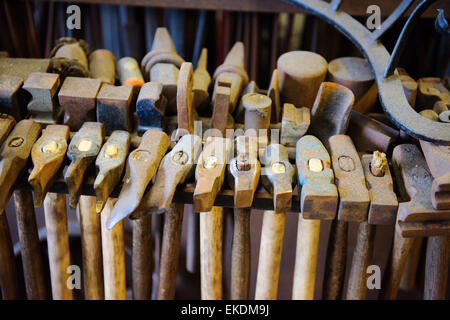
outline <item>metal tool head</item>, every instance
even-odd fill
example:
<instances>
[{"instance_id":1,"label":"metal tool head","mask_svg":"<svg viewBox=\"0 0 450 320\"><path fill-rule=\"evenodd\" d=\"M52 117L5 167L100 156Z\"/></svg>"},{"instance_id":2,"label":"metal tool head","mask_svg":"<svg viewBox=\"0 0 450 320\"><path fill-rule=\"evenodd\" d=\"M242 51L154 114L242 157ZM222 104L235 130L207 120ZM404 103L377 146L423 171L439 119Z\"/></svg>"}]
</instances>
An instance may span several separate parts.
<instances>
[{"instance_id":1,"label":"metal tool head","mask_svg":"<svg viewBox=\"0 0 450 320\"><path fill-rule=\"evenodd\" d=\"M292 104L285 103L283 107L283 111L281 127L281 136L280 143L288 147L295 147L297 142L307 131L310 125L311 120L310 115L310 109L306 107L297 108Z\"/></svg>"},{"instance_id":2,"label":"metal tool head","mask_svg":"<svg viewBox=\"0 0 450 320\"><path fill-rule=\"evenodd\" d=\"M22 89L23 81L20 77L14 76L4 75L0 75L0 113L4 113L12 115L16 120L22 119L26 112L24 104L24 98L21 93Z\"/></svg>"},{"instance_id":3,"label":"metal tool head","mask_svg":"<svg viewBox=\"0 0 450 320\"><path fill-rule=\"evenodd\" d=\"M17 124L7 138L1 147L0 152L0 213L3 211L12 193L14 185L18 177L26 165L33 145L41 132L41 126L36 122L32 120L20 120ZM7 122L6 126L11 126ZM1 140L4 138L0 136Z\"/></svg>"},{"instance_id":4,"label":"metal tool head","mask_svg":"<svg viewBox=\"0 0 450 320\"><path fill-rule=\"evenodd\" d=\"M59 173L64 160L67 149L67 144L70 134L70 130L68 126L64 125L48 125L40 138L34 144L32 148L31 155L32 161L34 166L28 178L29 183L33 187L34 195L34 206L37 208L41 207L49 187Z\"/></svg>"},{"instance_id":5,"label":"metal tool head","mask_svg":"<svg viewBox=\"0 0 450 320\"><path fill-rule=\"evenodd\" d=\"M97 96L97 121L103 123L105 127L105 131L107 135L111 134L114 130L120 130L131 131L132 129L130 105L133 94L133 90L132 86L115 86L107 84L103 84Z\"/></svg>"},{"instance_id":6,"label":"metal tool head","mask_svg":"<svg viewBox=\"0 0 450 320\"><path fill-rule=\"evenodd\" d=\"M117 201L110 216L107 221L106 226L110 230L118 223L133 212L138 206L143 196L147 186L155 174L161 160L170 144L167 134L159 130L147 130L143 136L138 148L129 154L127 162L126 171L122 188Z\"/></svg>"},{"instance_id":7,"label":"metal tool head","mask_svg":"<svg viewBox=\"0 0 450 320\"><path fill-rule=\"evenodd\" d=\"M193 104L195 109L200 109L204 106L209 105L209 94L208 89L211 82L211 77L207 69L207 61L208 53L207 48L203 48L197 62L196 68L193 77L193 86L192 90L194 95Z\"/></svg>"},{"instance_id":8,"label":"metal tool head","mask_svg":"<svg viewBox=\"0 0 450 320\"><path fill-rule=\"evenodd\" d=\"M244 68L244 58L245 54L244 45L242 42L236 42L232 48L227 55L222 65L218 66L215 71L213 76L214 86L214 90L212 100L214 104L216 88L218 85L218 79L222 77L228 78L232 80L230 99L230 112L234 111L243 88L246 87L249 82L248 75Z\"/></svg>"},{"instance_id":9,"label":"metal tool head","mask_svg":"<svg viewBox=\"0 0 450 320\"><path fill-rule=\"evenodd\" d=\"M236 151L237 149L236 157L231 160L228 168L230 185L234 190L234 208L247 208L252 206L254 194L258 185L260 176L261 166L258 160L258 144L257 137L251 136L238 136L236 139Z\"/></svg>"},{"instance_id":10,"label":"metal tool head","mask_svg":"<svg viewBox=\"0 0 450 320\"><path fill-rule=\"evenodd\" d=\"M96 194L96 212L100 214L108 198L115 187L119 182L123 172L130 145L131 136L127 131L117 130L112 132L100 151L96 159L95 164L98 169L98 173L93 186Z\"/></svg>"},{"instance_id":11,"label":"metal tool head","mask_svg":"<svg viewBox=\"0 0 450 320\"><path fill-rule=\"evenodd\" d=\"M178 78L177 92L176 99L177 109L178 125L178 129L183 130L191 134L194 132L194 120L193 97L192 89L193 87L193 72L192 63L184 62L181 66Z\"/></svg>"},{"instance_id":12,"label":"metal tool head","mask_svg":"<svg viewBox=\"0 0 450 320\"><path fill-rule=\"evenodd\" d=\"M16 123L16 121L13 116L4 113L0 113L0 146L1 146L7 137L8 135L14 127Z\"/></svg>"},{"instance_id":13,"label":"metal tool head","mask_svg":"<svg viewBox=\"0 0 450 320\"><path fill-rule=\"evenodd\" d=\"M310 135L306 135L299 139L296 146L296 163L298 174L299 186L301 186L300 203L301 212L304 219L312 219L331 220L335 218L338 202L338 195L336 186L334 184L334 174L332 169L330 157L326 149L319 139Z\"/></svg>"},{"instance_id":14,"label":"metal tool head","mask_svg":"<svg viewBox=\"0 0 450 320\"><path fill-rule=\"evenodd\" d=\"M393 182L385 154L377 151L372 154L366 154L361 157L362 164L366 181L366 185L369 191L370 203L368 215L368 224L374 224L391 225L395 223L396 215L398 207L398 201L395 193L393 190Z\"/></svg>"},{"instance_id":15,"label":"metal tool head","mask_svg":"<svg viewBox=\"0 0 450 320\"><path fill-rule=\"evenodd\" d=\"M168 112L175 115L176 111L177 82L179 70L184 61L177 53L171 37L167 29L165 28L157 28L152 45L152 50L145 55L141 63L141 67L144 71L144 75L152 81L161 83L163 86L163 95L168 99Z\"/></svg>"},{"instance_id":16,"label":"metal tool head","mask_svg":"<svg viewBox=\"0 0 450 320\"><path fill-rule=\"evenodd\" d=\"M89 55L89 70L91 78L97 79L104 83L114 85L115 81L115 57L113 53L108 50L104 49L98 49L94 51Z\"/></svg>"},{"instance_id":17,"label":"metal tool head","mask_svg":"<svg viewBox=\"0 0 450 320\"><path fill-rule=\"evenodd\" d=\"M69 196L69 204L71 208L76 208L80 194L80 189L84 176L85 172L90 164L94 161L101 148L105 134L103 124L98 122L85 122L77 133L72 138L68 148L67 155L71 162L65 174L64 179L67 185Z\"/></svg>"},{"instance_id":18,"label":"metal tool head","mask_svg":"<svg viewBox=\"0 0 450 320\"><path fill-rule=\"evenodd\" d=\"M123 57L118 61L117 66L118 73L120 82L120 84L124 86L131 85L136 93L140 91L138 90L143 86L145 82L138 63L135 58L129 57Z\"/></svg>"},{"instance_id":19,"label":"metal tool head","mask_svg":"<svg viewBox=\"0 0 450 320\"><path fill-rule=\"evenodd\" d=\"M264 158L265 162L265 166L261 170L261 180L263 185L273 196L274 211L281 213L286 212L291 209L292 191L292 187L295 170L293 166L289 162L288 153L287 148L279 144L270 144L266 149Z\"/></svg>"},{"instance_id":20,"label":"metal tool head","mask_svg":"<svg viewBox=\"0 0 450 320\"><path fill-rule=\"evenodd\" d=\"M449 230L447 225L443 222L450 219L450 209L438 210L434 209L431 201L430 191L433 183L433 179L424 157L416 146L411 144L403 144L396 147L393 152L392 161L399 191L402 199L407 201L399 204L397 216L397 228L404 237L418 237L447 234Z\"/></svg>"},{"instance_id":21,"label":"metal tool head","mask_svg":"<svg viewBox=\"0 0 450 320\"><path fill-rule=\"evenodd\" d=\"M234 118L237 123L244 123L245 113L245 107L244 107L242 98L241 98L237 107L234 113ZM255 93L261 93L261 91L257 85L255 81L250 81L246 88L244 89L242 93L242 97L246 95L246 94ZM272 102L273 104L273 99Z\"/></svg>"},{"instance_id":22,"label":"metal tool head","mask_svg":"<svg viewBox=\"0 0 450 320\"><path fill-rule=\"evenodd\" d=\"M450 209L450 146L439 145L421 140L420 139L420 144L429 168L434 178L431 188L431 198L432 204L435 209Z\"/></svg>"},{"instance_id":23,"label":"metal tool head","mask_svg":"<svg viewBox=\"0 0 450 320\"><path fill-rule=\"evenodd\" d=\"M280 100L279 79L279 73L277 69L274 69L271 79L267 94L272 100L271 121L271 123L276 123L280 122L281 118L281 104Z\"/></svg>"},{"instance_id":24,"label":"metal tool head","mask_svg":"<svg viewBox=\"0 0 450 320\"><path fill-rule=\"evenodd\" d=\"M267 96L262 94L256 93L250 93L242 96L242 102L245 109L245 122L244 127L246 131L250 129L268 129L270 124L271 114L272 100Z\"/></svg>"},{"instance_id":25,"label":"metal tool head","mask_svg":"<svg viewBox=\"0 0 450 320\"><path fill-rule=\"evenodd\" d=\"M59 103L64 110L64 124L68 125L72 131L78 131L85 121L95 121L96 115L95 117L96 98L102 84L100 80L96 79L73 77L67 77L63 83L58 94Z\"/></svg>"},{"instance_id":26,"label":"metal tool head","mask_svg":"<svg viewBox=\"0 0 450 320\"><path fill-rule=\"evenodd\" d=\"M344 221L352 221L359 222L366 221L370 200L369 193L366 186L364 173L360 158L350 137L346 135L336 135L329 138L328 143L328 148L330 152L332 160L332 165L335 175L335 181L338 191L340 199L338 209L338 219Z\"/></svg>"},{"instance_id":27,"label":"metal tool head","mask_svg":"<svg viewBox=\"0 0 450 320\"><path fill-rule=\"evenodd\" d=\"M206 212L211 211L216 197L222 186L224 180L225 170L228 159L228 155L231 149L231 141L232 140L220 137L208 137L202 152L200 155L196 168L195 176L197 181L193 196L194 198L194 212Z\"/></svg>"},{"instance_id":28,"label":"metal tool head","mask_svg":"<svg viewBox=\"0 0 450 320\"><path fill-rule=\"evenodd\" d=\"M67 76L80 77L89 77L88 61L87 57L89 54L89 47L86 41L68 37L64 37L57 40L55 46L50 53L51 60L50 61L49 72L60 74L62 79L66 78Z\"/></svg>"},{"instance_id":29,"label":"metal tool head","mask_svg":"<svg viewBox=\"0 0 450 320\"><path fill-rule=\"evenodd\" d=\"M43 125L58 123L60 117L62 114L62 110L57 103L56 94L60 85L60 77L56 74L48 73L32 72L24 83L23 88L31 94L32 98L27 107L30 115L30 119L35 121Z\"/></svg>"},{"instance_id":30,"label":"metal tool head","mask_svg":"<svg viewBox=\"0 0 450 320\"><path fill-rule=\"evenodd\" d=\"M192 169L196 163L201 150L202 143L201 138L195 135L184 135L169 153L165 155L160 164L154 180L154 183L149 190L144 196L138 207L132 214L132 218L137 218L145 215L149 213L163 213L168 211L178 185L184 183L186 179L192 171Z\"/></svg>"},{"instance_id":31,"label":"metal tool head","mask_svg":"<svg viewBox=\"0 0 450 320\"><path fill-rule=\"evenodd\" d=\"M138 133L143 133L150 129L162 129L162 124L161 122L164 116L167 102L166 98L163 96L162 92L163 88L162 84L155 82L149 82L144 84L140 90L137 100L136 108L136 112L138 120Z\"/></svg>"},{"instance_id":32,"label":"metal tool head","mask_svg":"<svg viewBox=\"0 0 450 320\"><path fill-rule=\"evenodd\" d=\"M450 104L450 92L445 86L440 78L430 77L425 78L418 79L418 88L416 104L418 112L424 109L432 109L435 103L439 101L443 101L447 104Z\"/></svg>"},{"instance_id":33,"label":"metal tool head","mask_svg":"<svg viewBox=\"0 0 450 320\"><path fill-rule=\"evenodd\" d=\"M311 113L311 125L308 133L317 137L325 144L327 144L330 137L339 134L344 134L348 126L349 117L354 101L354 95L351 90L341 85L324 81L320 86Z\"/></svg>"},{"instance_id":34,"label":"metal tool head","mask_svg":"<svg viewBox=\"0 0 450 320\"><path fill-rule=\"evenodd\" d=\"M230 114L229 108L230 104L231 90L232 80L228 78L221 77L218 81L215 93L215 97L213 105L213 111L211 121L211 126L221 132L222 136L225 136L226 132L226 129L230 129L234 127L234 121Z\"/></svg>"}]
</instances>

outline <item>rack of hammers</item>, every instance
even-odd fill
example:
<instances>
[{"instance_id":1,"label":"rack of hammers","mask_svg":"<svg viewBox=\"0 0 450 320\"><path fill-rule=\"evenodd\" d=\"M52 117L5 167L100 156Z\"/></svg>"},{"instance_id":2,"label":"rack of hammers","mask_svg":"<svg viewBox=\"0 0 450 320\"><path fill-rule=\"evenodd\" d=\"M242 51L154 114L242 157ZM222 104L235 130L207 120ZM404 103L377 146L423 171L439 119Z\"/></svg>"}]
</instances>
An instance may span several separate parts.
<instances>
[{"instance_id":1,"label":"rack of hammers","mask_svg":"<svg viewBox=\"0 0 450 320\"><path fill-rule=\"evenodd\" d=\"M332 220L327 257L323 295L325 299L341 299L344 278L348 222L359 222L358 233L345 298L365 299L367 295L367 268L372 262L374 236L377 225L395 225L393 247L381 290L383 299L395 299L406 263L418 263L406 258L423 237L428 237L424 299L445 299L448 270L450 219L450 148L414 140L392 125L384 115L370 113L377 98L377 89L367 62L360 58L341 58L329 62L314 52L294 51L280 55L268 90L262 90L249 78L244 68L244 45L238 41L211 77L207 70L207 50L203 49L195 68L178 55L166 28L157 28L151 50L140 63L129 57L117 61L107 49L90 52L86 41L69 38L60 39L47 59L0 58L0 105L4 113L0 119L0 210L0 282L3 299L16 299L19 291L10 237L4 208L13 194L16 209L27 299L45 299L46 284L43 280L34 209L44 206L53 299L73 299L73 292L67 285L67 268L70 264L65 193L69 193L69 206L78 210L81 231L85 299L126 299L123 220L128 217L133 221L132 270L132 293L134 299L150 299L151 259L150 218L152 214L165 214L157 294L158 299L174 299L184 204L191 204L191 211L199 214L201 299L222 299L222 207L234 207L234 228L231 258L231 299L248 299L250 278L250 209L264 209L255 299L276 299L286 212L299 213L296 255L292 299L313 299L321 221ZM422 107L421 116L448 123L450 92L438 78L424 78L417 83L402 70L398 70L409 103ZM116 68L122 85L115 86Z\"/></svg>"}]
</instances>

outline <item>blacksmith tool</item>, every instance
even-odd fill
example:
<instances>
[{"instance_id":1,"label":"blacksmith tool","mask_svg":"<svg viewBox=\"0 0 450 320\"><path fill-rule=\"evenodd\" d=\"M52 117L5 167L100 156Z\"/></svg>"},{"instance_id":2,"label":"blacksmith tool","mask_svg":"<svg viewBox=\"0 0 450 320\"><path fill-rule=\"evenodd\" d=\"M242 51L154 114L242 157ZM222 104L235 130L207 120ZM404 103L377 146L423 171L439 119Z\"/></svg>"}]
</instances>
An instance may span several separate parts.
<instances>
[{"instance_id":1,"label":"blacksmith tool","mask_svg":"<svg viewBox=\"0 0 450 320\"><path fill-rule=\"evenodd\" d=\"M22 119L26 113L24 99L25 98L22 93L23 89L22 90L23 81L20 77L7 75L0 75L0 113L5 113L10 115L14 117L17 122Z\"/></svg>"},{"instance_id":2,"label":"blacksmith tool","mask_svg":"<svg viewBox=\"0 0 450 320\"><path fill-rule=\"evenodd\" d=\"M207 65L208 51L206 48L203 48L197 62L195 70L193 77L193 86L192 90L194 94L193 105L195 109L200 110L205 107L209 104L210 100L208 89L211 82L211 77L207 69Z\"/></svg>"},{"instance_id":3,"label":"blacksmith tool","mask_svg":"<svg viewBox=\"0 0 450 320\"><path fill-rule=\"evenodd\" d=\"M89 69L88 65L89 45L82 39L78 40L74 38L61 38L56 41L55 47L51 50L50 55L51 58L48 72L59 74L63 81L67 76L80 77L89 77Z\"/></svg>"},{"instance_id":4,"label":"blacksmith tool","mask_svg":"<svg viewBox=\"0 0 450 320\"><path fill-rule=\"evenodd\" d=\"M312 107L320 86L325 79L328 65L326 60L318 54L306 51L294 51L285 53L278 58L277 64L277 68L279 72L279 82L281 98L282 103L289 103L293 104L297 107Z\"/></svg>"},{"instance_id":5,"label":"blacksmith tool","mask_svg":"<svg viewBox=\"0 0 450 320\"><path fill-rule=\"evenodd\" d=\"M396 299L400 281L408 255L414 242L414 238L421 237L429 237L427 260L424 299L445 299L446 280L448 264L448 244L450 209L436 210L432 205L430 193L433 180L424 157L415 145L404 144L396 147L393 152L393 161L394 171L397 178L402 199L409 199L409 201L401 202L398 209L396 229L390 263L385 275L382 295L383 299Z\"/></svg>"},{"instance_id":6,"label":"blacksmith tool","mask_svg":"<svg viewBox=\"0 0 450 320\"><path fill-rule=\"evenodd\" d=\"M337 211L338 197L337 189L334 183L334 175L331 165L330 156L320 140L313 136L308 135L298 139L296 151L297 150L296 160L299 182L301 187L300 202L301 212L299 217L297 239L296 255L293 286L292 293L292 299L297 300L313 300L314 294L321 220L329 220L334 219Z\"/></svg>"},{"instance_id":7,"label":"blacksmith tool","mask_svg":"<svg viewBox=\"0 0 450 320\"><path fill-rule=\"evenodd\" d=\"M255 300L273 300L277 298L278 283L284 232L286 213L291 208L292 192L292 187L295 170L293 166L289 163L287 150L284 146L277 144L271 144L266 148L264 157L265 165L264 169L261 169L261 179L264 186L273 196L273 201L274 211L265 211L264 213L261 237L255 295Z\"/></svg>"},{"instance_id":8,"label":"blacksmith tool","mask_svg":"<svg viewBox=\"0 0 450 320\"><path fill-rule=\"evenodd\" d=\"M259 182L261 166L258 160L258 146L257 137L253 136L238 136L236 139L236 157L232 159L228 167L229 176L229 183L234 191L234 228L231 257L231 299L236 300L245 300L249 298L250 278L250 220L251 208L255 192Z\"/></svg>"},{"instance_id":9,"label":"blacksmith tool","mask_svg":"<svg viewBox=\"0 0 450 320\"><path fill-rule=\"evenodd\" d=\"M60 78L57 74L47 73L37 73L35 72L30 74L24 83L23 88L31 94L32 98L27 107L30 115L30 119L40 123L44 126L57 123L62 114L62 110L56 102L56 93L60 85Z\"/></svg>"},{"instance_id":10,"label":"blacksmith tool","mask_svg":"<svg viewBox=\"0 0 450 320\"><path fill-rule=\"evenodd\" d=\"M184 61L177 53L167 28L157 28L152 45L152 50L145 55L141 62L141 67L144 73L144 76L154 82L160 82L163 86L163 95L167 98L168 102L167 108L168 114L176 114L176 101L177 85L179 69Z\"/></svg>"},{"instance_id":11,"label":"blacksmith tool","mask_svg":"<svg viewBox=\"0 0 450 320\"><path fill-rule=\"evenodd\" d=\"M244 68L244 44L241 42L236 42L227 55L222 65L218 66L215 71L213 76L214 86L214 90L212 98L213 105L215 100L215 93L217 93L216 87L219 85L219 78L226 78L231 80L230 95L230 104L229 111L231 114L235 110L237 103L242 91L247 85L249 81L248 75Z\"/></svg>"},{"instance_id":12,"label":"blacksmith tool","mask_svg":"<svg viewBox=\"0 0 450 320\"><path fill-rule=\"evenodd\" d=\"M280 141L284 146L291 147L296 147L297 142L307 131L309 127L310 123L310 109L306 107L296 108L293 104L285 103L283 107L283 111L281 125L281 137Z\"/></svg>"},{"instance_id":13,"label":"blacksmith tool","mask_svg":"<svg viewBox=\"0 0 450 320\"><path fill-rule=\"evenodd\" d=\"M331 136L345 133L348 123L351 110L354 100L354 95L349 89L341 85L327 82L323 82L320 86L318 93L311 112L311 125L308 132L320 139L323 144L327 146L329 152L328 141ZM327 299L337 299L340 294L345 268L346 247L347 239L347 222L334 219L331 226L325 273L323 296Z\"/></svg>"},{"instance_id":14,"label":"blacksmith tool","mask_svg":"<svg viewBox=\"0 0 450 320\"><path fill-rule=\"evenodd\" d=\"M2 262L0 269L0 284L2 296L5 300L20 299L19 278L18 280L17 268L15 263L11 236L5 211L0 212L0 258ZM13 128L16 122L14 118L6 114L0 114L0 146L4 142ZM28 273L24 271L26 277ZM29 279L26 280L28 284Z\"/></svg>"},{"instance_id":15,"label":"blacksmith tool","mask_svg":"<svg viewBox=\"0 0 450 320\"><path fill-rule=\"evenodd\" d=\"M203 300L218 300L222 299L222 232L223 228L222 217L222 208L213 206L215 199L223 184L228 155L231 148L231 140L219 137L208 137L197 164L195 175L197 182L194 192L194 211L200 213L200 256L201 278L201 296Z\"/></svg>"},{"instance_id":16,"label":"blacksmith tool","mask_svg":"<svg viewBox=\"0 0 450 320\"><path fill-rule=\"evenodd\" d=\"M115 81L115 58L112 52L108 50L104 49L98 49L94 51L89 55L89 69L90 77L99 80L103 83L114 85Z\"/></svg>"},{"instance_id":17,"label":"blacksmith tool","mask_svg":"<svg viewBox=\"0 0 450 320\"><path fill-rule=\"evenodd\" d=\"M136 108L136 112L138 120L138 125L137 130L139 134L143 134L146 131L150 129L161 129L166 106L167 102L166 98L162 94L163 86L161 83L153 82L148 82L143 85L140 90L137 100Z\"/></svg>"},{"instance_id":18,"label":"blacksmith tool","mask_svg":"<svg viewBox=\"0 0 450 320\"><path fill-rule=\"evenodd\" d=\"M31 299L45 299L47 296L47 288L44 280L43 267L43 263L37 231L35 216L33 208L33 198L31 192L27 190L15 190L14 194L17 222L19 229L19 235L22 251L25 279L27 287L27 297ZM4 144L0 158L2 159L2 176L5 180L2 183L3 196L7 197L5 200L5 205L11 195L13 186L22 170L26 165L33 145L41 131L41 126L37 123L31 120L22 120L16 126Z\"/></svg>"},{"instance_id":19,"label":"blacksmith tool","mask_svg":"<svg viewBox=\"0 0 450 320\"><path fill-rule=\"evenodd\" d=\"M101 81L97 79L93 79L74 77L67 77L60 88L58 95L59 103L64 110L64 124L68 125L72 131L78 131L84 122L91 121L95 121L96 117L96 98L102 85Z\"/></svg>"},{"instance_id":20,"label":"blacksmith tool","mask_svg":"<svg viewBox=\"0 0 450 320\"><path fill-rule=\"evenodd\" d=\"M352 109L364 114L373 110L378 97L378 93L374 79L374 76L369 63L366 59L358 57L340 57L329 62L328 69L328 76L327 81L328 81L340 84L350 89L353 93L355 97L355 103Z\"/></svg>"},{"instance_id":21,"label":"blacksmith tool","mask_svg":"<svg viewBox=\"0 0 450 320\"><path fill-rule=\"evenodd\" d=\"M110 218L107 223L107 227L110 229L117 223L135 211L141 201L147 186L150 181L154 176L157 170L159 164L165 152L169 146L169 138L164 132L157 130L147 130L143 136L139 147L128 155L127 167L124 179L124 183L118 199Z\"/></svg>"},{"instance_id":22,"label":"blacksmith tool","mask_svg":"<svg viewBox=\"0 0 450 320\"><path fill-rule=\"evenodd\" d=\"M385 154L376 151L371 155L367 154L362 156L361 160L364 172L367 187L369 192L370 202L367 221L360 222L358 229L357 238L352 260L349 276L346 297L347 300L365 300L367 295L367 268L372 262L375 231L376 224L394 224L398 205L397 197L393 191L393 183L389 168Z\"/></svg>"}]
</instances>

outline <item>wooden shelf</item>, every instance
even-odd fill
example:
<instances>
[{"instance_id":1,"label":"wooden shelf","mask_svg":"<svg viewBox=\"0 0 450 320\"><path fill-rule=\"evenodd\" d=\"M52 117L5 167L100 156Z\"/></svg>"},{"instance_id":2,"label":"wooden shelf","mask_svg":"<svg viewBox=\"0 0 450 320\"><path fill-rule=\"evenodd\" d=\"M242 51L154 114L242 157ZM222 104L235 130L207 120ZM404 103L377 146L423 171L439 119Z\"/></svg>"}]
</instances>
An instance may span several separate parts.
<instances>
[{"instance_id":1,"label":"wooden shelf","mask_svg":"<svg viewBox=\"0 0 450 320\"><path fill-rule=\"evenodd\" d=\"M281 0L47 0L54 2L69 2L73 4L78 3L105 4L142 6L162 8L198 9L213 10L222 10L252 12L282 12L297 13L302 11L295 6ZM380 7L382 16L388 16L402 0L343 0L341 10L353 16L367 16L367 7L374 4ZM437 16L436 8L444 8L448 13L450 10L450 2L445 0L440 0L434 4L424 13L423 17L432 18ZM408 10L407 15L413 10Z\"/></svg>"}]
</instances>

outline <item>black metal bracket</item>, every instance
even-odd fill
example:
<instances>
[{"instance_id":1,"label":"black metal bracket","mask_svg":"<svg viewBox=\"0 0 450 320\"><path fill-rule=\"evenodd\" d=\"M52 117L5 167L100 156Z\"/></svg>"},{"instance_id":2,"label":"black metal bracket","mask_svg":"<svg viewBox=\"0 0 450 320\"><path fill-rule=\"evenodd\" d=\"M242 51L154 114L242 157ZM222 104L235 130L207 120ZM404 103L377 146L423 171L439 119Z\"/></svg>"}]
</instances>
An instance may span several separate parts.
<instances>
[{"instance_id":1,"label":"black metal bracket","mask_svg":"<svg viewBox=\"0 0 450 320\"><path fill-rule=\"evenodd\" d=\"M397 127L415 138L440 144L450 145L450 124L430 120L423 117L414 110L409 104L403 91L401 82L395 68L408 37L420 15L436 0L424 0L417 6L406 23L400 35L392 56L388 52L379 39L398 19L412 4L413 0L404 0L385 21L378 30L371 32L363 25L346 13L336 9L336 0L330 3L320 0L283 0L299 7L307 12L320 18L333 26L347 37L362 53L371 65L377 85L381 104L385 113Z\"/></svg>"}]
</instances>

